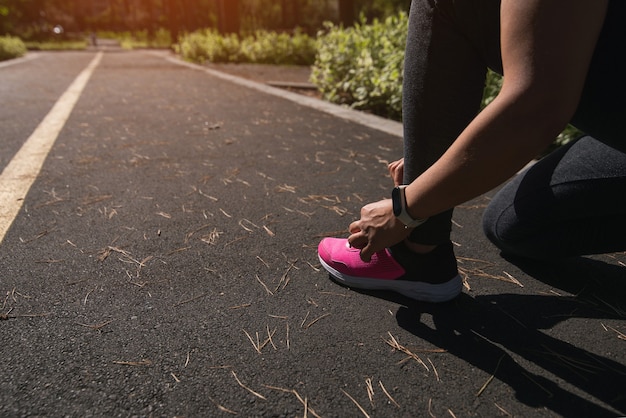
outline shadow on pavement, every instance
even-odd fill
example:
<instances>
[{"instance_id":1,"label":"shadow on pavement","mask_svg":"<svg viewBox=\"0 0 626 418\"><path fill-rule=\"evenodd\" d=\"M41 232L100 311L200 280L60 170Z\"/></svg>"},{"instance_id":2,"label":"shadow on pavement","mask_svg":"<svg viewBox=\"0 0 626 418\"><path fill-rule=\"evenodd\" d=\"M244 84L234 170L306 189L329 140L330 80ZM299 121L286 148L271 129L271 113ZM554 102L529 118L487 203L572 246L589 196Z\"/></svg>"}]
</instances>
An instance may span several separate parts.
<instances>
[{"instance_id":1,"label":"shadow on pavement","mask_svg":"<svg viewBox=\"0 0 626 418\"><path fill-rule=\"evenodd\" d=\"M397 311L397 321L401 327L494 376L511 387L520 401L532 407L545 407L563 416L616 416L614 412L570 392L555 381L532 372L515 360L510 353L517 355L621 412L626 412L626 366L608 358L601 357L539 331L550 329L559 323L571 318L606 319L624 319L625 312L619 307L626 292L625 268L582 257L548 264L514 260L510 260L532 277L577 296L503 294L472 297L463 295L454 301L443 305L421 304L411 301ZM431 314L435 330L420 321L422 314Z\"/></svg>"},{"instance_id":2,"label":"shadow on pavement","mask_svg":"<svg viewBox=\"0 0 626 418\"><path fill-rule=\"evenodd\" d=\"M626 292L625 268L585 258L578 258L550 264L517 264L529 275L554 287L568 291L577 296L500 294L471 297L465 294L450 302L442 304L420 303L390 292L359 292L392 301L401 305L396 315L399 326L418 337L444 349L449 353L494 377L514 390L519 401L533 408L546 408L562 416L616 416L615 410L626 414L626 365L590 352L542 332L572 318L603 319L624 319L625 313L620 307ZM612 410L582 397L559 384L560 379L610 406ZM424 315L432 317L433 327L424 320ZM583 323L580 333L584 335L586 331ZM542 369L540 375L531 370ZM556 379L544 377L551 373ZM522 357L517 361L512 355Z\"/></svg>"},{"instance_id":3,"label":"shadow on pavement","mask_svg":"<svg viewBox=\"0 0 626 418\"><path fill-rule=\"evenodd\" d=\"M598 356L539 331L550 327L549 323L572 317L572 311L576 317L598 317L597 313L587 312L575 298L552 296L530 296L510 295L488 296L472 298L464 294L454 302L445 305L430 305L424 304L401 307L397 314L398 324L415 335L430 342L502 381L514 390L519 401L531 407L545 407L562 416L615 416L615 413L564 389L557 382L532 372L516 361L509 352L516 354L622 412L626 410L626 400L622 389L626 386L626 367L612 360ZM528 315L515 317L505 312L520 306L526 306ZM420 321L423 314L430 314L434 320L435 330Z\"/></svg>"},{"instance_id":4,"label":"shadow on pavement","mask_svg":"<svg viewBox=\"0 0 626 418\"><path fill-rule=\"evenodd\" d=\"M611 308L623 318L626 317L626 310L617 307L625 301L626 289L626 267L607 263L592 258L578 257L555 261L548 263L510 257L505 256L506 260L520 268L529 276L549 285L575 295L584 300Z\"/></svg>"}]
</instances>

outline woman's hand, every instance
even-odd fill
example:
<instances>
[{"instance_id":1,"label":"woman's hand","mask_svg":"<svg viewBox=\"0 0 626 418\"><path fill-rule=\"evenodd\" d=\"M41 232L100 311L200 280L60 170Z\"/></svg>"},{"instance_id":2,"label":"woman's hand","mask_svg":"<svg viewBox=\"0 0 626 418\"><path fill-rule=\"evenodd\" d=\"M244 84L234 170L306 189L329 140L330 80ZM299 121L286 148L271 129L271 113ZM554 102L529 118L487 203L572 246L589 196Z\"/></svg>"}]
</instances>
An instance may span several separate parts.
<instances>
[{"instance_id":1,"label":"woman's hand","mask_svg":"<svg viewBox=\"0 0 626 418\"><path fill-rule=\"evenodd\" d=\"M369 262L373 254L403 240L410 232L401 222L397 220L393 213L392 203L390 199L380 201L368 204L361 209L361 219L352 223L349 228L350 236L348 240L352 247L361 249L360 256L363 261ZM395 186L403 184L403 180L404 158L388 164L388 170Z\"/></svg>"},{"instance_id":2,"label":"woman's hand","mask_svg":"<svg viewBox=\"0 0 626 418\"><path fill-rule=\"evenodd\" d=\"M386 199L381 201L368 204L361 209L361 218L350 225L349 230L351 234L348 239L348 241L352 247L361 249L360 256L363 261L369 262L373 254L384 249L400 242L409 235L410 229L405 228L404 224L397 219L393 213L392 203L391 199Z\"/></svg>"},{"instance_id":3,"label":"woman's hand","mask_svg":"<svg viewBox=\"0 0 626 418\"><path fill-rule=\"evenodd\" d=\"M404 159L401 159L388 164L388 170L391 177L394 182L395 187L403 184L403 175L404 163Z\"/></svg>"}]
</instances>

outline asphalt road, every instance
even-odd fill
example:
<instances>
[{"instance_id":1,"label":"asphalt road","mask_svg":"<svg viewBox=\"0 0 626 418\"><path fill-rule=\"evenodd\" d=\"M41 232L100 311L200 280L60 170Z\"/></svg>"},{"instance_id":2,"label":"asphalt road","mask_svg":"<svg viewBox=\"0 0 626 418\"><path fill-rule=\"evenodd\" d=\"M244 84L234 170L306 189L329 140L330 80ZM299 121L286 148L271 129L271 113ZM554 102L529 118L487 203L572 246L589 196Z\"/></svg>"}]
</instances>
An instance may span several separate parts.
<instances>
[{"instance_id":1,"label":"asphalt road","mask_svg":"<svg viewBox=\"0 0 626 418\"><path fill-rule=\"evenodd\" d=\"M164 52L128 52L109 50L100 56L94 51L31 54L27 59L0 65L0 190L28 183L26 197L5 197L2 206L16 209L0 245L0 416L152 416L156 417L253 416L392 417L445 416L616 416L626 414L626 256L621 253L543 265L522 265L503 259L481 234L480 217L488 194L456 210L453 237L466 283L465 293L450 303L435 305L412 302L393 294L350 291L332 282L317 261L316 246L322 236L341 236L364 203L388 196L391 186L384 165L402 154L396 125L338 110L273 94L275 90L225 79L179 61ZM25 166L35 174L7 180L7 168L34 132L51 140L40 171L35 161L41 145L27 156ZM68 120L37 128L88 64L95 65L74 95L75 105L65 103Z\"/></svg>"}]
</instances>

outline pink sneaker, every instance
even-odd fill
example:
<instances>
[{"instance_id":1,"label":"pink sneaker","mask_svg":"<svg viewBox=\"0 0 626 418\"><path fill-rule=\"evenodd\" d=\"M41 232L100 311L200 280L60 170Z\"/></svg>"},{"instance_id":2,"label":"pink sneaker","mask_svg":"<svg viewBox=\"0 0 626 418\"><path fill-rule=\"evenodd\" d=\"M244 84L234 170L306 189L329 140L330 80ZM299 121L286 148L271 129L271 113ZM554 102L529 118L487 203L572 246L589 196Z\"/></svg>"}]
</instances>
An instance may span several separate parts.
<instances>
[{"instance_id":1,"label":"pink sneaker","mask_svg":"<svg viewBox=\"0 0 626 418\"><path fill-rule=\"evenodd\" d=\"M318 247L318 254L321 264L335 280L349 287L372 290L391 290L416 300L430 302L442 302L450 300L460 294L462 286L461 278L457 270L454 256L451 245L443 245L434 250L430 255L420 255L411 253L402 245L395 246L391 249L386 249L373 255L371 261L367 263L362 261L360 257L360 250L349 246L347 239L325 238L320 243ZM408 269L402 266L394 257L396 250L401 258L407 262L404 264L417 264ZM420 270L429 278L421 277ZM441 271L445 276L442 280ZM434 279L433 275L439 276Z\"/></svg>"}]
</instances>

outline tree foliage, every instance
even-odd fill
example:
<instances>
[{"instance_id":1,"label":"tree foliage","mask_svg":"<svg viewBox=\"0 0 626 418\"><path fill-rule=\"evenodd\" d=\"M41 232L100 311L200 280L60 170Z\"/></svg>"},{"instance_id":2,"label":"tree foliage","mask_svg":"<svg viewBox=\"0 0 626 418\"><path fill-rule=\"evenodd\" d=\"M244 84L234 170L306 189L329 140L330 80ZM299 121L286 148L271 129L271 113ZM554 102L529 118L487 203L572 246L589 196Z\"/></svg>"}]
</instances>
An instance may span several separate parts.
<instances>
[{"instance_id":1,"label":"tree foliage","mask_svg":"<svg viewBox=\"0 0 626 418\"><path fill-rule=\"evenodd\" d=\"M47 36L56 25L64 27L64 33L94 31L138 31L145 30L152 34L159 28L170 30L175 40L177 33L191 32L201 28L213 28L224 33L224 23L230 19L236 19L235 32L253 33L257 30L283 31L299 28L312 35L322 27L324 21L339 22L339 5L352 8L355 16L362 13L369 18L381 18L401 10L407 10L411 0L0 0L0 34L12 34L30 38Z\"/></svg>"}]
</instances>

